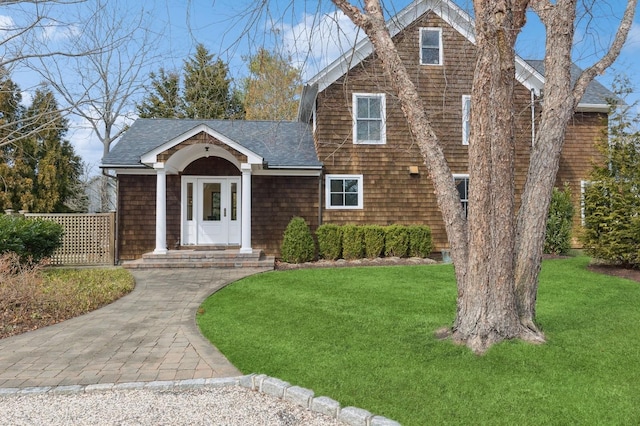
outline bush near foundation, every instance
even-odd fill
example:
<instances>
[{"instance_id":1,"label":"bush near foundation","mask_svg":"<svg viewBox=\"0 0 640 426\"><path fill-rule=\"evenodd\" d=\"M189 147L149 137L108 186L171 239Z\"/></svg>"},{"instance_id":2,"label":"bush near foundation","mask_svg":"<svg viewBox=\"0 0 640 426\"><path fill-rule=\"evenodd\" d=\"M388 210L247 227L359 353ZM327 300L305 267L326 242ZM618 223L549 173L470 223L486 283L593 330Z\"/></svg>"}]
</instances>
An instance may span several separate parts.
<instances>
[{"instance_id":1,"label":"bush near foundation","mask_svg":"<svg viewBox=\"0 0 640 426\"><path fill-rule=\"evenodd\" d=\"M361 259L364 254L364 234L362 226L352 225L344 225L342 231L343 237L342 241L343 255L343 259L348 260Z\"/></svg>"},{"instance_id":2,"label":"bush near foundation","mask_svg":"<svg viewBox=\"0 0 640 426\"><path fill-rule=\"evenodd\" d=\"M544 247L544 253L548 254L563 255L567 254L571 247L571 238L574 210L571 193L569 186L565 184L564 191L554 187L548 215Z\"/></svg>"},{"instance_id":3,"label":"bush near foundation","mask_svg":"<svg viewBox=\"0 0 640 426\"><path fill-rule=\"evenodd\" d=\"M332 260L340 259L342 255L342 229L340 226L333 224L323 224L317 228L316 233L318 244L319 257L323 259Z\"/></svg>"},{"instance_id":4,"label":"bush near foundation","mask_svg":"<svg viewBox=\"0 0 640 426\"><path fill-rule=\"evenodd\" d=\"M407 227L409 238L409 257L416 257L427 258L431 253L433 248L431 231L428 226L420 225L411 225Z\"/></svg>"},{"instance_id":5,"label":"bush near foundation","mask_svg":"<svg viewBox=\"0 0 640 426\"><path fill-rule=\"evenodd\" d=\"M379 257L383 254L385 246L385 231L383 227L378 225L364 225L363 228L364 235L365 255L368 258L375 258Z\"/></svg>"},{"instance_id":6,"label":"bush near foundation","mask_svg":"<svg viewBox=\"0 0 640 426\"><path fill-rule=\"evenodd\" d=\"M409 249L409 234L406 226L398 225L390 225L385 228L385 256L406 257Z\"/></svg>"},{"instance_id":7,"label":"bush near foundation","mask_svg":"<svg viewBox=\"0 0 640 426\"><path fill-rule=\"evenodd\" d=\"M281 251L282 260L289 263L302 263L312 261L315 257L315 244L310 230L305 220L301 217L293 217L285 230Z\"/></svg>"}]
</instances>

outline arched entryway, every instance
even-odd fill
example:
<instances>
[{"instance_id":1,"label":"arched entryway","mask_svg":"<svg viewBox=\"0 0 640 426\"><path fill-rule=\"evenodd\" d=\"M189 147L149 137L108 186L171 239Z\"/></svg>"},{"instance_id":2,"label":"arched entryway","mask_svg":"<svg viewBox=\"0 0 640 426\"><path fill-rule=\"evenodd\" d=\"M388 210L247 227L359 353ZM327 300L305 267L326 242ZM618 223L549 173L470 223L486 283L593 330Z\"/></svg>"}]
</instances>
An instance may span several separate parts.
<instances>
[{"instance_id":1,"label":"arched entryway","mask_svg":"<svg viewBox=\"0 0 640 426\"><path fill-rule=\"evenodd\" d=\"M185 168L181 177L181 246L198 245L231 246L241 244L241 218L242 206L240 201L242 189L240 171L236 165L221 157L205 157L194 161Z\"/></svg>"}]
</instances>

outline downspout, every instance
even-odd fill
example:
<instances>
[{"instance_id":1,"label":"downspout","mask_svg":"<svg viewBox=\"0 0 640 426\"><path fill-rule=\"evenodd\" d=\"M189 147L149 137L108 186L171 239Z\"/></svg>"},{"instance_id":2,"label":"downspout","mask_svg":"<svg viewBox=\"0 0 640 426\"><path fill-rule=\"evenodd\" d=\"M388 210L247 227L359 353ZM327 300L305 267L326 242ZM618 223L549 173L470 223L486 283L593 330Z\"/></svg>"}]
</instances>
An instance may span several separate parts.
<instances>
[{"instance_id":1,"label":"downspout","mask_svg":"<svg viewBox=\"0 0 640 426\"><path fill-rule=\"evenodd\" d=\"M323 170L321 170L319 175L318 188L318 226L322 226L322 221L323 199Z\"/></svg>"},{"instance_id":2,"label":"downspout","mask_svg":"<svg viewBox=\"0 0 640 426\"><path fill-rule=\"evenodd\" d=\"M531 89L530 93L531 99L531 145L533 148L535 141L535 96L534 89Z\"/></svg>"}]
</instances>

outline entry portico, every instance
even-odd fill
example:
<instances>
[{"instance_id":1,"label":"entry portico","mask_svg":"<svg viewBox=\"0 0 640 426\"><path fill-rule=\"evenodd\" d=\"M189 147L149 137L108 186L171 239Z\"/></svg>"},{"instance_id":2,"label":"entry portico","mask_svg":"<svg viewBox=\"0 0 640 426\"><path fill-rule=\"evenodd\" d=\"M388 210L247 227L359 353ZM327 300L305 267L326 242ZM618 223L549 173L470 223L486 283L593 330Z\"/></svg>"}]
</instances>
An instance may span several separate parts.
<instances>
[{"instance_id":1,"label":"entry portico","mask_svg":"<svg viewBox=\"0 0 640 426\"><path fill-rule=\"evenodd\" d=\"M283 188L291 182L309 182L303 185L314 192L303 195L313 201L318 198L317 190L322 171L308 127L301 123L210 120L138 119L103 161L103 167L115 171L119 180L118 212L139 212L135 222L131 213L124 213L118 227L121 260L128 260L130 250L135 258L146 252L163 255L171 248L226 247L238 249L241 254L250 254L255 251L252 231L258 220L259 234L257 242L264 247L266 235L271 235L276 222L269 215L269 205L280 200L272 201L268 197L273 188ZM291 218L287 215L277 219L279 228ZM317 203L313 202L304 208L317 211ZM149 229L147 225L152 219L154 228ZM153 191L153 198L147 197L148 191ZM154 209L146 208L146 222L144 217L145 205ZM300 214L293 209L291 215ZM274 193L274 198L284 195ZM254 194L257 183L259 192ZM144 229L153 232L145 234Z\"/></svg>"},{"instance_id":2,"label":"entry portico","mask_svg":"<svg viewBox=\"0 0 640 426\"><path fill-rule=\"evenodd\" d=\"M222 246L240 244L240 253L251 253L251 177L254 169L261 170L265 162L264 158L205 124L201 124L148 152L141 157L141 163L152 167L156 172L156 236L154 254L167 254L166 227L166 174L181 174L185 168L200 158L218 157L226 160L235 166L241 173L242 179L232 176L216 176L182 177L181 188L182 209L181 214L181 245L217 245ZM206 137L198 143L191 144L175 149L200 134L208 135L212 140ZM166 161L157 161L161 158Z\"/></svg>"}]
</instances>

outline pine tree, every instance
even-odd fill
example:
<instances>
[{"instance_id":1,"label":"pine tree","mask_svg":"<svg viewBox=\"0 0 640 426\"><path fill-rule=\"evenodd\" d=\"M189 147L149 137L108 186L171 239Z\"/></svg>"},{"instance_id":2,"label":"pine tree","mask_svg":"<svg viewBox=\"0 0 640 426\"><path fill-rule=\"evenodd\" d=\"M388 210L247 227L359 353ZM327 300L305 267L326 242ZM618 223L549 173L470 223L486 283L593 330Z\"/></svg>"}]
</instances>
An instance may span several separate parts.
<instances>
[{"instance_id":1,"label":"pine tree","mask_svg":"<svg viewBox=\"0 0 640 426\"><path fill-rule=\"evenodd\" d=\"M205 119L241 118L244 114L239 95L232 88L232 81L228 74L228 66L220 59L214 60L214 55L209 53L203 44L198 44L195 55L184 62L184 91L185 113L187 118Z\"/></svg>"},{"instance_id":2,"label":"pine tree","mask_svg":"<svg viewBox=\"0 0 640 426\"><path fill-rule=\"evenodd\" d=\"M138 115L142 118L183 118L185 115L184 108L185 110L184 101L181 95L179 74L175 72L167 72L161 67L158 73L151 72L150 75L152 91L146 95L142 103L137 106Z\"/></svg>"},{"instance_id":3,"label":"pine tree","mask_svg":"<svg viewBox=\"0 0 640 426\"><path fill-rule=\"evenodd\" d=\"M82 164L80 159L74 152L72 145L64 137L68 129L67 120L62 117L53 93L48 88L39 88L35 93L32 104L13 118L16 122L20 122L19 131L22 136L3 148L4 161L0 168L5 188L2 200L2 209L11 208L15 210L26 210L34 212L66 212L70 210L66 205L67 201L81 196L80 191L79 179L82 172Z\"/></svg>"},{"instance_id":4,"label":"pine tree","mask_svg":"<svg viewBox=\"0 0 640 426\"><path fill-rule=\"evenodd\" d=\"M584 231L581 237L587 253L597 258L630 267L640 267L640 190L640 116L632 112L636 109L637 104L629 105L613 101L610 108L609 134L603 136L598 146L605 160L600 164L594 165L589 182L585 189L584 206ZM624 95L629 93L628 82L623 81L618 83L621 87L616 93Z\"/></svg>"},{"instance_id":5,"label":"pine tree","mask_svg":"<svg viewBox=\"0 0 640 426\"><path fill-rule=\"evenodd\" d=\"M258 120L294 120L297 113L298 97L302 88L300 70L290 65L289 61L276 52L270 52L262 47L257 53L249 58L248 65L250 76L244 80L244 103L247 119Z\"/></svg>"}]
</instances>

